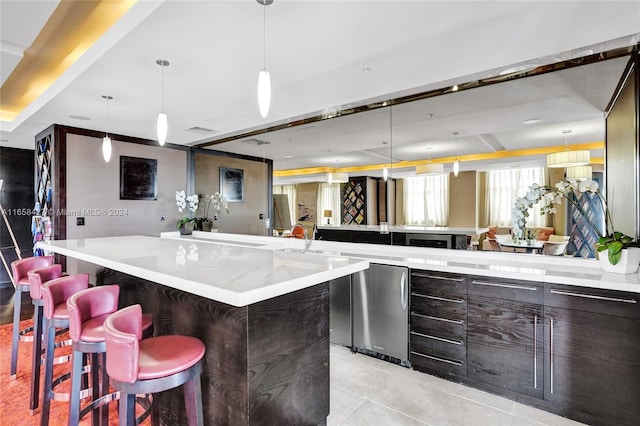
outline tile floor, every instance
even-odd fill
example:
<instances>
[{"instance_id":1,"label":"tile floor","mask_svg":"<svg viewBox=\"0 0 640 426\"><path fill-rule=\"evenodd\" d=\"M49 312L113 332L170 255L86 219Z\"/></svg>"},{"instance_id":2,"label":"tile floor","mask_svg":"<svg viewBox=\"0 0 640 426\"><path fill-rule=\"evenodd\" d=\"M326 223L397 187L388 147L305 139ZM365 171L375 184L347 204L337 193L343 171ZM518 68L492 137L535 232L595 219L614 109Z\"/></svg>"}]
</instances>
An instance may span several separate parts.
<instances>
[{"instance_id":1,"label":"tile floor","mask_svg":"<svg viewBox=\"0 0 640 426\"><path fill-rule=\"evenodd\" d=\"M374 425L387 426L415 425L430 426L542 426L576 426L580 423L477 390L360 354L352 354L349 349L341 346L330 345L330 395L331 413L328 419L328 426Z\"/></svg>"}]
</instances>

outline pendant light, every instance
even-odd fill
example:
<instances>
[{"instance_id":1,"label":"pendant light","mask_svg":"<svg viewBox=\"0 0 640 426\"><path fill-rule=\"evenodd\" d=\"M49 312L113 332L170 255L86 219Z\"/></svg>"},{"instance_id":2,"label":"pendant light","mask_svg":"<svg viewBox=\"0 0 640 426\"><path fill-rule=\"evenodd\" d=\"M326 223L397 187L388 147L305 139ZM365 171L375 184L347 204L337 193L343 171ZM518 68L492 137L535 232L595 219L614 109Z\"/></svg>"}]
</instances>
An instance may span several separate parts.
<instances>
[{"instance_id":1,"label":"pendant light","mask_svg":"<svg viewBox=\"0 0 640 426\"><path fill-rule=\"evenodd\" d=\"M109 118L108 107L109 101L113 99L113 97L109 95L102 95L102 98L105 99L106 107L106 123L105 136L103 137L102 148L102 152L104 161L108 163L110 161L112 153L112 146L111 139L108 133Z\"/></svg>"},{"instance_id":2,"label":"pendant light","mask_svg":"<svg viewBox=\"0 0 640 426\"><path fill-rule=\"evenodd\" d=\"M383 179L386 183L387 181L389 176L387 165L385 162L382 173ZM386 142L383 142L383 145L388 145L388 142L384 141ZM389 154L387 158L389 158L390 160L391 155Z\"/></svg>"},{"instance_id":3,"label":"pendant light","mask_svg":"<svg viewBox=\"0 0 640 426\"><path fill-rule=\"evenodd\" d=\"M327 183L331 184L334 183L347 183L349 180L348 174L343 172L339 172L339 169L336 167L335 171L328 172L326 176ZM330 156L330 161L332 161L332 152L333 151L329 150ZM336 164L338 161L340 160L336 160Z\"/></svg>"},{"instance_id":4,"label":"pendant light","mask_svg":"<svg viewBox=\"0 0 640 426\"><path fill-rule=\"evenodd\" d=\"M428 155L428 160L427 164L420 165L416 166L415 173L416 171L416 176L427 175L435 175L444 173L444 165L440 163L432 163L431 158L431 153L432 147L427 147Z\"/></svg>"},{"instance_id":5,"label":"pendant light","mask_svg":"<svg viewBox=\"0 0 640 426\"><path fill-rule=\"evenodd\" d=\"M257 2L263 6L263 70L259 71L258 86L258 102L260 113L263 118L266 118L269 112L271 97L271 86L270 75L266 68L266 6L272 4L274 0L257 0Z\"/></svg>"},{"instance_id":6,"label":"pendant light","mask_svg":"<svg viewBox=\"0 0 640 426\"><path fill-rule=\"evenodd\" d=\"M547 155L547 168L561 168L579 166L588 165L590 162L590 152L587 150L580 150L570 151L568 148L568 134L572 132L572 130L563 130L562 132L565 136L565 150Z\"/></svg>"},{"instance_id":7,"label":"pendant light","mask_svg":"<svg viewBox=\"0 0 640 426\"><path fill-rule=\"evenodd\" d=\"M459 174L460 163L457 157L454 161L453 166L453 171L454 177L456 177L457 178ZM457 154L457 139L459 132L453 132L453 133L455 137L455 148Z\"/></svg>"},{"instance_id":8,"label":"pendant light","mask_svg":"<svg viewBox=\"0 0 640 426\"><path fill-rule=\"evenodd\" d=\"M171 65L168 60L161 59L157 59L155 63L162 67L162 73L161 96L161 111L158 115L157 122L157 136L159 144L162 146L165 144L167 136L168 130L168 122L167 115L164 111L164 67Z\"/></svg>"}]
</instances>

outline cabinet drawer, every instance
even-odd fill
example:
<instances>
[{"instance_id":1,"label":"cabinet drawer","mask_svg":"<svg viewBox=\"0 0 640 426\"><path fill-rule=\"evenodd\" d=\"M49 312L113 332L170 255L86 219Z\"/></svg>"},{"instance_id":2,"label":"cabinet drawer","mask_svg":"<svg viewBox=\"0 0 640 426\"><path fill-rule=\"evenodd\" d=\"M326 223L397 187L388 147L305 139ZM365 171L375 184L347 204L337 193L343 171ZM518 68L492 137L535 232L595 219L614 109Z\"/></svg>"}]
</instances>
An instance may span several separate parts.
<instances>
[{"instance_id":1,"label":"cabinet drawer","mask_svg":"<svg viewBox=\"0 0 640 426\"><path fill-rule=\"evenodd\" d=\"M463 275L442 272L424 271L419 271L413 270L411 274L411 288L412 292L427 294L442 294L447 295L452 293L467 295L467 278Z\"/></svg>"},{"instance_id":2,"label":"cabinet drawer","mask_svg":"<svg viewBox=\"0 0 640 426\"><path fill-rule=\"evenodd\" d=\"M466 321L461 319L455 320L429 315L425 315L412 311L410 317L410 329L419 333L434 334L434 335L448 339L459 340L466 340L467 334L467 330Z\"/></svg>"},{"instance_id":3,"label":"cabinet drawer","mask_svg":"<svg viewBox=\"0 0 640 426\"><path fill-rule=\"evenodd\" d=\"M410 346L412 350L420 350L443 355L453 356L459 359L466 358L466 339L452 337L454 338L448 338L438 335L439 333L420 332L412 330L409 335L410 341Z\"/></svg>"},{"instance_id":4,"label":"cabinet drawer","mask_svg":"<svg viewBox=\"0 0 640 426\"><path fill-rule=\"evenodd\" d=\"M469 279L469 296L471 297L475 295L493 298L527 303L542 304L544 300L544 283L533 281L526 281L507 279L498 279L490 277L472 276L467 279Z\"/></svg>"},{"instance_id":5,"label":"cabinet drawer","mask_svg":"<svg viewBox=\"0 0 640 426\"><path fill-rule=\"evenodd\" d=\"M465 356L459 357L448 354L441 354L428 349L417 347L412 347L409 356L412 368L416 370L443 376L467 377L467 365Z\"/></svg>"},{"instance_id":6,"label":"cabinet drawer","mask_svg":"<svg viewBox=\"0 0 640 426\"><path fill-rule=\"evenodd\" d=\"M556 307L589 312L598 313L628 318L640 319L640 294L612 290L598 289L586 287L572 286L546 283L545 288L544 302L545 306Z\"/></svg>"},{"instance_id":7,"label":"cabinet drawer","mask_svg":"<svg viewBox=\"0 0 640 426\"><path fill-rule=\"evenodd\" d=\"M412 293L410 301L411 306L409 310L418 314L448 319L454 321L466 321L467 305L466 298L459 295L449 295L445 296L441 295L416 293Z\"/></svg>"}]
</instances>

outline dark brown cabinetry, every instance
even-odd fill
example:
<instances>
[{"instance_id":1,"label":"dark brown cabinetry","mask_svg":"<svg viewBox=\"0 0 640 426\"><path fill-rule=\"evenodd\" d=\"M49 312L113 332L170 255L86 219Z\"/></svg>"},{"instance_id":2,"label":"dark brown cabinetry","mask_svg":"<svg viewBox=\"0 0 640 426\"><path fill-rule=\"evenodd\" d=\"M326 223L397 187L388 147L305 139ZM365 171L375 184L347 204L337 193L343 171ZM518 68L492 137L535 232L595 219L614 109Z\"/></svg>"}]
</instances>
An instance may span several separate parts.
<instances>
[{"instance_id":1,"label":"dark brown cabinetry","mask_svg":"<svg viewBox=\"0 0 640 426\"><path fill-rule=\"evenodd\" d=\"M469 277L468 302L468 376L470 380L540 398L543 396L543 308L544 286L538 283L514 280L493 279L488 277Z\"/></svg>"},{"instance_id":2,"label":"dark brown cabinetry","mask_svg":"<svg viewBox=\"0 0 640 426\"><path fill-rule=\"evenodd\" d=\"M640 417L640 294L547 284L545 291L545 370L548 378L545 382L544 399L552 404L556 413L593 425L637 425Z\"/></svg>"},{"instance_id":3,"label":"dark brown cabinetry","mask_svg":"<svg viewBox=\"0 0 640 426\"><path fill-rule=\"evenodd\" d=\"M414 369L447 377L467 377L467 276L439 272L413 271L411 275L410 322L410 360Z\"/></svg>"}]
</instances>

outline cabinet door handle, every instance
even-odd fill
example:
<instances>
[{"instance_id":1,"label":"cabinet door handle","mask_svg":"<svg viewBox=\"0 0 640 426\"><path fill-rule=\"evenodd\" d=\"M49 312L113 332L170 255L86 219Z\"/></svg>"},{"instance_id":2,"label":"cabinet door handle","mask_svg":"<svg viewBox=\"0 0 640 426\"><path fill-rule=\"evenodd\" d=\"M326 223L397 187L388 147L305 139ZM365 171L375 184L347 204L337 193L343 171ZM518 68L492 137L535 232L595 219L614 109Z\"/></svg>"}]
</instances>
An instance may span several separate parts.
<instances>
[{"instance_id":1,"label":"cabinet door handle","mask_svg":"<svg viewBox=\"0 0 640 426\"><path fill-rule=\"evenodd\" d=\"M412 293L412 296L415 296L425 298L442 301L457 303L463 303L464 301L465 300L459 299L453 299L442 297L426 295L419 294L417 293Z\"/></svg>"},{"instance_id":2,"label":"cabinet door handle","mask_svg":"<svg viewBox=\"0 0 640 426\"><path fill-rule=\"evenodd\" d=\"M473 284L486 286L499 287L513 289L518 289L532 291L537 291L538 289L537 287L527 286L523 286L511 284L505 284L489 282L479 281L475 281L475 280L471 282Z\"/></svg>"},{"instance_id":3,"label":"cabinet door handle","mask_svg":"<svg viewBox=\"0 0 640 426\"><path fill-rule=\"evenodd\" d=\"M533 352L533 364L534 368L533 372L534 378L534 389L537 389L537 328L538 316L534 314L534 332L533 339L534 337Z\"/></svg>"},{"instance_id":4,"label":"cabinet door handle","mask_svg":"<svg viewBox=\"0 0 640 426\"><path fill-rule=\"evenodd\" d=\"M439 337L411 331L410 334L430 339L435 340L436 340L460 346L464 344L463 343L462 341L443 338Z\"/></svg>"},{"instance_id":5,"label":"cabinet door handle","mask_svg":"<svg viewBox=\"0 0 640 426\"><path fill-rule=\"evenodd\" d=\"M403 272L401 277L400 284L400 290L401 304L403 312L406 312L408 304L408 298L407 293L408 295L407 282L407 276L406 272Z\"/></svg>"},{"instance_id":6,"label":"cabinet door handle","mask_svg":"<svg viewBox=\"0 0 640 426\"><path fill-rule=\"evenodd\" d=\"M569 296L585 298L600 300L616 302L629 303L634 304L638 303L636 299L627 299L611 297L591 294L568 291L559 290L551 289L549 293L554 294Z\"/></svg>"},{"instance_id":7,"label":"cabinet door handle","mask_svg":"<svg viewBox=\"0 0 640 426\"><path fill-rule=\"evenodd\" d=\"M462 324L465 322L462 320L454 320L446 318L436 317L427 315L419 314L411 311L411 315L423 318L425 318L433 320L445 322L457 324Z\"/></svg>"},{"instance_id":8,"label":"cabinet door handle","mask_svg":"<svg viewBox=\"0 0 640 426\"><path fill-rule=\"evenodd\" d=\"M457 278L444 276L431 275L416 273L411 274L414 276L425 278L435 279L448 281L461 282L465 279L461 277Z\"/></svg>"},{"instance_id":9,"label":"cabinet door handle","mask_svg":"<svg viewBox=\"0 0 640 426\"><path fill-rule=\"evenodd\" d=\"M463 364L462 362L454 361L441 358L424 354L413 351L411 351L411 354L430 359L458 366L462 366Z\"/></svg>"},{"instance_id":10,"label":"cabinet door handle","mask_svg":"<svg viewBox=\"0 0 640 426\"><path fill-rule=\"evenodd\" d=\"M553 318L550 318L550 393L553 394L554 390L554 322Z\"/></svg>"}]
</instances>

